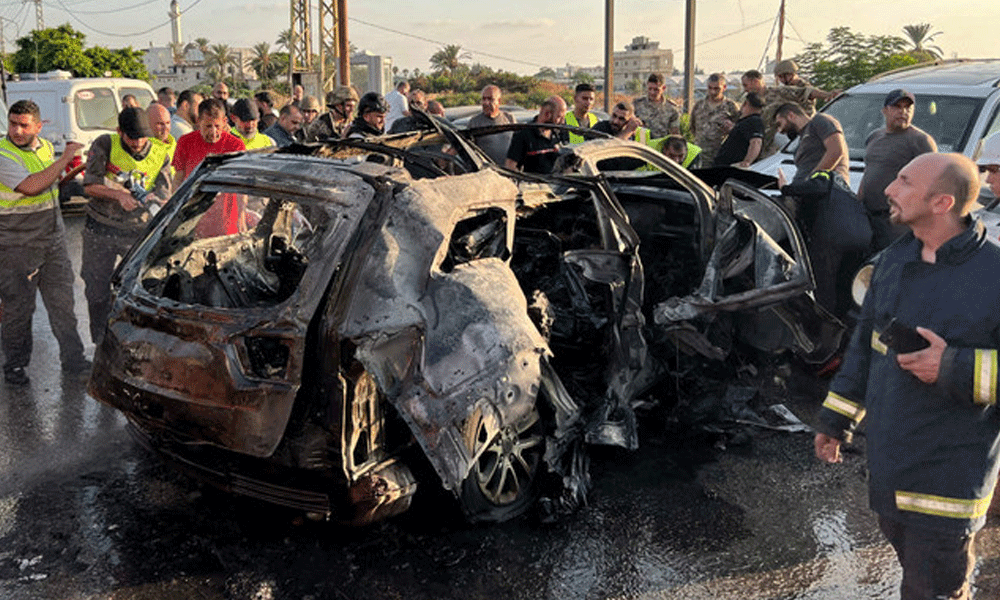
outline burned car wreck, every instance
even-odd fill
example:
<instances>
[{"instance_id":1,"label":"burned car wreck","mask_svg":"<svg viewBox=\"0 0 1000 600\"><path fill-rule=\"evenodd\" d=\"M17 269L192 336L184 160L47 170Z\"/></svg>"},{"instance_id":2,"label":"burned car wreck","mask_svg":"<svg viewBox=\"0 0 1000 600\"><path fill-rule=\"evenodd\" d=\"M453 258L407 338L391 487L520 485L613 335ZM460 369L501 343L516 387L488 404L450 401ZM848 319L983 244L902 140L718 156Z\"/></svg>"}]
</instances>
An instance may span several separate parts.
<instances>
[{"instance_id":1,"label":"burned car wreck","mask_svg":"<svg viewBox=\"0 0 1000 600\"><path fill-rule=\"evenodd\" d=\"M632 402L666 375L664 350L722 358L728 350L712 332L723 328L763 351L791 349L807 360L824 361L838 346L842 326L813 303L811 272L800 235L782 209L750 187L727 181L718 192L649 148L616 140L596 140L565 150L555 175L539 177L500 170L452 130L434 123L427 130L367 141L351 140L208 158L159 214L115 274L115 303L96 356L89 390L94 397L124 412L139 440L174 463L228 491L361 525L406 511L419 484L449 489L470 521L499 521L521 514L540 499L548 512L568 511L584 499L588 483L586 445L605 444L634 448L638 443ZM626 157L644 162L641 171L601 171L602 161ZM239 211L239 227L219 226L221 211Z\"/></svg>"}]
</instances>

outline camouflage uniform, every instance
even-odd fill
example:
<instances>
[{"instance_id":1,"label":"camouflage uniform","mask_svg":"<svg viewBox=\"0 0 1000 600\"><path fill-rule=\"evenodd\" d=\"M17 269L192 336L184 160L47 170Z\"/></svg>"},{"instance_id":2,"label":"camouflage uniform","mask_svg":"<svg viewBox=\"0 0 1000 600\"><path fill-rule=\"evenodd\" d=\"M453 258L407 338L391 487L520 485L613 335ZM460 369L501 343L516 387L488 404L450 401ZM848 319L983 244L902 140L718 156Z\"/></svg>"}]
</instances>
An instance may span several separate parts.
<instances>
[{"instance_id":1,"label":"camouflage uniform","mask_svg":"<svg viewBox=\"0 0 1000 600\"><path fill-rule=\"evenodd\" d=\"M740 108L733 100L724 97L720 103L712 103L706 98L696 102L692 111L690 124L694 135L695 144L701 147L702 165L712 166L714 159L726 136L721 124L727 119L735 124L740 119Z\"/></svg>"},{"instance_id":2,"label":"camouflage uniform","mask_svg":"<svg viewBox=\"0 0 1000 600\"><path fill-rule=\"evenodd\" d=\"M774 120L775 113L780 106L787 103L792 103L800 105L810 119L815 113L815 100L809 97L814 89L803 80L799 80L801 85L779 85L767 88L764 95L764 101L765 105L761 115L765 125L765 131L761 153L758 160L774 154L777 150L774 140L777 129L777 125Z\"/></svg>"},{"instance_id":3,"label":"camouflage uniform","mask_svg":"<svg viewBox=\"0 0 1000 600\"><path fill-rule=\"evenodd\" d=\"M678 110L670 100L664 97L662 105L656 105L649 101L648 97L639 97L633 103L635 116L641 120L643 125L651 131L651 136L655 138L669 135L672 130L679 130L680 124L680 114Z\"/></svg>"},{"instance_id":4,"label":"camouflage uniform","mask_svg":"<svg viewBox=\"0 0 1000 600\"><path fill-rule=\"evenodd\" d=\"M309 125L304 136L304 141L309 142L320 141L328 139L340 139L350 124L350 121L334 122L332 113L328 112L320 115Z\"/></svg>"}]
</instances>

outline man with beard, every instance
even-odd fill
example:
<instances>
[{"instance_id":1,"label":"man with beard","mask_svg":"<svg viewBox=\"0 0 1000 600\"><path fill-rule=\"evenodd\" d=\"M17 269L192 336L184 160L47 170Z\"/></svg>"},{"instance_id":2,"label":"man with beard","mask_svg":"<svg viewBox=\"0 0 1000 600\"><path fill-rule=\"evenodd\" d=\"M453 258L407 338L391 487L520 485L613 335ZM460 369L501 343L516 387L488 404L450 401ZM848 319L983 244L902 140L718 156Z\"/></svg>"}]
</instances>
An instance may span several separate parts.
<instances>
[{"instance_id":1,"label":"man with beard","mask_svg":"<svg viewBox=\"0 0 1000 600\"><path fill-rule=\"evenodd\" d=\"M198 106L203 99L201 95L190 90L185 90L179 96L177 100L177 108L171 118L171 127L170 134L177 140L184 135L193 131L197 121L197 112Z\"/></svg>"},{"instance_id":2,"label":"man with beard","mask_svg":"<svg viewBox=\"0 0 1000 600\"><path fill-rule=\"evenodd\" d=\"M101 341L111 305L111 276L118 258L123 257L139 237L151 218L150 209L168 199L171 193L170 144L159 140L158 134L168 137L169 112L159 104L150 106L149 112L134 108L126 108L118 115L118 132L100 136L91 145L85 171L84 188L89 201L86 207L87 218L82 235L82 254L81 277L84 282L90 320L91 338L95 344ZM134 179L147 195L134 193L129 186ZM157 126L155 131L149 122L148 114L156 116Z\"/></svg>"},{"instance_id":3,"label":"man with beard","mask_svg":"<svg viewBox=\"0 0 1000 600\"><path fill-rule=\"evenodd\" d=\"M652 140L652 134L634 112L633 105L629 101L625 100L619 102L614 106L610 119L599 122L592 128L596 131L609 134L620 139L635 141L642 144L649 144ZM603 170L613 171L624 170L633 170L644 166L644 162L638 159L630 158L616 158L601 160L598 166Z\"/></svg>"},{"instance_id":4,"label":"man with beard","mask_svg":"<svg viewBox=\"0 0 1000 600\"><path fill-rule=\"evenodd\" d=\"M975 164L963 155L928 153L912 159L886 189L892 222L908 226L910 230L879 254L857 324L841 368L831 383L817 421L814 449L820 461L842 462L841 444L849 443L858 423L866 419L868 503L877 516L879 527L895 550L902 569L900 600L970 599L969 576L975 566L975 536L985 523L1000 464L1000 416L997 405L1000 333L1000 247L987 242L983 222L969 214L981 187Z\"/></svg>"},{"instance_id":5,"label":"man with beard","mask_svg":"<svg viewBox=\"0 0 1000 600\"><path fill-rule=\"evenodd\" d=\"M886 126L872 133L867 142L865 158L865 168L858 195L868 212L874 233L873 250L880 250L907 231L906 226L890 224L889 209L884 190L894 180L900 169L918 155L937 151L936 143L927 133L912 125L915 97L907 90L897 89L888 93L884 101L883 113Z\"/></svg>"},{"instance_id":6,"label":"man with beard","mask_svg":"<svg viewBox=\"0 0 1000 600\"><path fill-rule=\"evenodd\" d=\"M720 73L714 73L707 78L707 91L706 97L696 102L692 110L690 122L690 127L693 134L695 144L702 149L701 158L703 164L711 167L727 133L740 118L741 109L735 102L725 96L726 85L725 76Z\"/></svg>"},{"instance_id":7,"label":"man with beard","mask_svg":"<svg viewBox=\"0 0 1000 600\"><path fill-rule=\"evenodd\" d=\"M800 140L794 159L797 171L792 183L804 181L817 171L833 171L838 173L846 183L850 183L848 151L845 138L840 123L833 117L819 112L810 119L800 105L792 103L786 103L777 108L774 119L778 131L792 138L798 136Z\"/></svg>"},{"instance_id":8,"label":"man with beard","mask_svg":"<svg viewBox=\"0 0 1000 600\"><path fill-rule=\"evenodd\" d=\"M546 174L551 173L558 157L560 138L556 131L550 128L537 128L533 127L517 131L512 138L505 161L505 167L512 170L521 170L525 172ZM557 96L551 96L543 103L534 122L541 124L559 124L563 122L567 107L565 101Z\"/></svg>"}]
</instances>

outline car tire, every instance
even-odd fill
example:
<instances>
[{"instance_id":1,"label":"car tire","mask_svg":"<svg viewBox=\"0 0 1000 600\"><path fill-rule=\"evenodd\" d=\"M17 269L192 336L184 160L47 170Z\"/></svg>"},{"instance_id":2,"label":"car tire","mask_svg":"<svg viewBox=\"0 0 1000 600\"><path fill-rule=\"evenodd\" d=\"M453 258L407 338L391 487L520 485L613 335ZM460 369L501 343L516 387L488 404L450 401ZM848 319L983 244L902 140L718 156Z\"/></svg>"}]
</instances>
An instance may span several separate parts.
<instances>
[{"instance_id":1,"label":"car tire","mask_svg":"<svg viewBox=\"0 0 1000 600\"><path fill-rule=\"evenodd\" d=\"M463 484L459 499L467 519L473 522L501 522L523 514L539 496L541 478L544 468L545 437L542 419L535 408L523 418L502 428L491 439L487 439L487 429L481 418L476 426L473 452L476 457Z\"/></svg>"}]
</instances>

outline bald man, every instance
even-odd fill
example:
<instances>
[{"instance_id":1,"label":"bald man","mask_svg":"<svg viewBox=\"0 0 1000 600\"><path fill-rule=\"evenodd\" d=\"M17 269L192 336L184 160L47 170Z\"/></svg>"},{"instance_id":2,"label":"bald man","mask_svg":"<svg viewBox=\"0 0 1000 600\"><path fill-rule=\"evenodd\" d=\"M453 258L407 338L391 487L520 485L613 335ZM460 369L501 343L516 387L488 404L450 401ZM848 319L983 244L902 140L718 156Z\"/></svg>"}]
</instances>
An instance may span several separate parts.
<instances>
[{"instance_id":1,"label":"bald man","mask_svg":"<svg viewBox=\"0 0 1000 600\"><path fill-rule=\"evenodd\" d=\"M505 167L512 170L546 174L551 173L557 159L561 140L557 132L551 128L530 128L517 131L512 138L505 161ZM534 123L541 124L563 124L567 107L566 103L560 96L552 96L542 103L539 113L535 118Z\"/></svg>"},{"instance_id":2,"label":"bald man","mask_svg":"<svg viewBox=\"0 0 1000 600\"><path fill-rule=\"evenodd\" d=\"M901 600L969 599L969 576L975 564L974 537L985 521L1000 464L1000 415L997 408L1000 334L1000 247L986 241L983 223L969 215L981 187L976 166L963 155L929 153L909 161L886 190L892 220L911 229L880 253L853 337L820 412L814 446L817 456L825 462L841 462L840 443L849 442L855 426L868 414L866 433L870 507L877 513L881 530L895 549L903 570Z\"/></svg>"}]
</instances>

